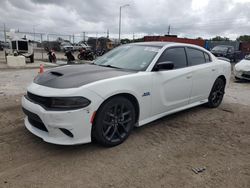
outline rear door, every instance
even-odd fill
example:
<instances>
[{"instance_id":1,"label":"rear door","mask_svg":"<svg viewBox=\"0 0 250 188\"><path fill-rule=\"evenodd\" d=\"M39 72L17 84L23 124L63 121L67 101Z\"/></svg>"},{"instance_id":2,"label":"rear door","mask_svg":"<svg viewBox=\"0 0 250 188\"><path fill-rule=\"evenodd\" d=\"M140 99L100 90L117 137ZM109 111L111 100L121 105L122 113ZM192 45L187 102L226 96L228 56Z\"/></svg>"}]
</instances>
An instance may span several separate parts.
<instances>
[{"instance_id":1,"label":"rear door","mask_svg":"<svg viewBox=\"0 0 250 188\"><path fill-rule=\"evenodd\" d=\"M187 47L186 49L188 60L189 67L192 67L192 83L193 81L192 88L192 92L191 94L189 103L193 103L195 102L202 101L208 98L210 92L213 84L215 80L214 79L217 69L215 65L211 60L211 58L207 52L194 48Z\"/></svg>"},{"instance_id":2,"label":"rear door","mask_svg":"<svg viewBox=\"0 0 250 188\"><path fill-rule=\"evenodd\" d=\"M174 48L169 48L165 50L159 59L156 64L162 62L167 62L165 61L171 62L175 65L173 70L161 70L153 72L152 73L153 84L152 89L152 115L160 114L183 106L188 105L189 97L191 93L192 83L192 67L187 67L187 60L186 56L185 47L172 47Z\"/></svg>"}]
</instances>

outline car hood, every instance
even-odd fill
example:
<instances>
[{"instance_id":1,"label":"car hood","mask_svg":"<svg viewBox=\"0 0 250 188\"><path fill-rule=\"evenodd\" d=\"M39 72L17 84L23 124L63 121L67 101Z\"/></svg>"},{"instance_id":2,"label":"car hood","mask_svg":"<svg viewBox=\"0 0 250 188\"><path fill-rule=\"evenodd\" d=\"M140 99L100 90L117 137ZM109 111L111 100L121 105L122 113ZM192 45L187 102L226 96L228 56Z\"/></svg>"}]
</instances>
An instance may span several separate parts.
<instances>
[{"instance_id":1,"label":"car hood","mask_svg":"<svg viewBox=\"0 0 250 188\"><path fill-rule=\"evenodd\" d=\"M83 65L75 65L65 66L49 70L39 75L34 79L34 83L44 86L54 88L62 89L71 88L76 88L97 81L105 79L117 77L132 74L137 72L118 69L107 67L98 66L93 64L93 65L89 64L85 64Z\"/></svg>"},{"instance_id":2,"label":"car hood","mask_svg":"<svg viewBox=\"0 0 250 188\"><path fill-rule=\"evenodd\" d=\"M239 71L250 71L250 60L244 60L246 59L242 60L238 63L235 65L235 69Z\"/></svg>"}]
</instances>

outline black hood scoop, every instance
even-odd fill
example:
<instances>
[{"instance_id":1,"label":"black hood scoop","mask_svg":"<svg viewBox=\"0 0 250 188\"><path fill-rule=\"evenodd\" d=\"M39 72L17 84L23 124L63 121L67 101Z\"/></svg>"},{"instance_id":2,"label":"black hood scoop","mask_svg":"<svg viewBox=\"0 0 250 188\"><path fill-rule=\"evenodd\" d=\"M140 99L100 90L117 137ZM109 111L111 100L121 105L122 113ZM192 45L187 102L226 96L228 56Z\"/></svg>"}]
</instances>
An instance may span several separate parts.
<instances>
[{"instance_id":1,"label":"black hood scoop","mask_svg":"<svg viewBox=\"0 0 250 188\"><path fill-rule=\"evenodd\" d=\"M120 69L118 69L88 64L85 64L81 65L76 65L64 66L47 71L42 74L37 76L34 80L35 83L44 86L48 87L61 89L72 88L76 88L93 82L105 79L110 78L126 75L136 73L136 72Z\"/></svg>"},{"instance_id":2,"label":"black hood scoop","mask_svg":"<svg viewBox=\"0 0 250 188\"><path fill-rule=\"evenodd\" d=\"M49 72L53 75L59 76L63 76L63 74L59 72L53 71Z\"/></svg>"}]
</instances>

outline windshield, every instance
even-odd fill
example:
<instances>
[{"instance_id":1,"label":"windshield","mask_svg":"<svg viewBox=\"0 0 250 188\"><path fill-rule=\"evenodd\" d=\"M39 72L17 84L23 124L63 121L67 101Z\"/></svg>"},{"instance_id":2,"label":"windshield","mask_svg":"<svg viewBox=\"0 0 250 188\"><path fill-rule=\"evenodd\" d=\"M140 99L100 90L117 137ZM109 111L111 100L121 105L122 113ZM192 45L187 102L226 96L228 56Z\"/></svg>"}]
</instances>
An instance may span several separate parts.
<instances>
[{"instance_id":1,"label":"windshield","mask_svg":"<svg viewBox=\"0 0 250 188\"><path fill-rule=\"evenodd\" d=\"M224 46L217 46L215 47L211 50L216 51L225 51L225 53L228 49L228 47Z\"/></svg>"},{"instance_id":2,"label":"windshield","mask_svg":"<svg viewBox=\"0 0 250 188\"><path fill-rule=\"evenodd\" d=\"M145 71L151 62L158 52L161 47L159 46L138 45L123 45L112 50L108 53L104 55L100 58L95 61L94 64L102 66L106 66L123 69L127 69L137 71Z\"/></svg>"}]
</instances>

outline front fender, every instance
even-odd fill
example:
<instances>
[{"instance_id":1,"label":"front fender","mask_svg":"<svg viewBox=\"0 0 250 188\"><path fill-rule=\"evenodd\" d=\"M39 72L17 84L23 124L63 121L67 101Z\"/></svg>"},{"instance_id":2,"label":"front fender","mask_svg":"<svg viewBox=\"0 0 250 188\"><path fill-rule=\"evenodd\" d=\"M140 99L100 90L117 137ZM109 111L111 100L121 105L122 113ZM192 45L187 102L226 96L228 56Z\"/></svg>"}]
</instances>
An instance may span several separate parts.
<instances>
[{"instance_id":1,"label":"front fender","mask_svg":"<svg viewBox=\"0 0 250 188\"><path fill-rule=\"evenodd\" d=\"M94 92L98 95L103 98L104 101L115 95L122 94L129 94L134 96L137 100L139 105L140 111L140 119L138 120L144 119L150 116L151 114L151 98L152 82L152 78L149 74L151 73L149 72L144 72L140 74L140 73L116 78L108 79L96 82L91 84L87 87L90 91ZM147 93L147 95L143 94Z\"/></svg>"}]
</instances>

